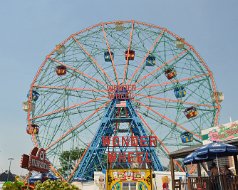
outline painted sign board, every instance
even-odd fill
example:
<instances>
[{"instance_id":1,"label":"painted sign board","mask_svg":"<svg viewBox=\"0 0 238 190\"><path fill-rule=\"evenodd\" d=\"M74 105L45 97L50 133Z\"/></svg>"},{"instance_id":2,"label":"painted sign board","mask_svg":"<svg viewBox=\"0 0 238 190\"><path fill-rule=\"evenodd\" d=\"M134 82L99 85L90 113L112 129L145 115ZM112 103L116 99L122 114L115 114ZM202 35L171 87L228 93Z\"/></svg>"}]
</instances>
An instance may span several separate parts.
<instances>
[{"instance_id":1,"label":"painted sign board","mask_svg":"<svg viewBox=\"0 0 238 190\"><path fill-rule=\"evenodd\" d=\"M46 153L44 149L42 148L40 148L34 147L30 155L23 154L22 156L21 163L21 167L29 170L30 171L35 171L43 173L48 172L49 172L49 169L50 163L46 158Z\"/></svg>"},{"instance_id":2,"label":"painted sign board","mask_svg":"<svg viewBox=\"0 0 238 190\"><path fill-rule=\"evenodd\" d=\"M136 188L137 189L146 189L151 190L152 188L152 171L148 169L109 169L108 171L107 169L106 179L107 189L128 189L128 188L126 188L124 187L130 186L130 187L134 185ZM132 189L133 188L129 188L130 189Z\"/></svg>"},{"instance_id":3,"label":"painted sign board","mask_svg":"<svg viewBox=\"0 0 238 190\"><path fill-rule=\"evenodd\" d=\"M202 130L202 138L203 144L208 144L214 141L227 141L233 139L237 139L238 137L238 121L234 121L229 123L220 125L215 127L207 128L209 129Z\"/></svg>"}]
</instances>

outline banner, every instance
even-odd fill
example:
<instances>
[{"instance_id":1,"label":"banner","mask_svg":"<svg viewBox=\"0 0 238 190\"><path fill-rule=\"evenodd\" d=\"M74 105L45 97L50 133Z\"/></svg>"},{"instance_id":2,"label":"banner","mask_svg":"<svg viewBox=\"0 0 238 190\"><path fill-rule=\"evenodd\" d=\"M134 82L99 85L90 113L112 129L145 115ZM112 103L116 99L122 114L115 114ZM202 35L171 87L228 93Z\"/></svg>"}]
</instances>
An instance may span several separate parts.
<instances>
[{"instance_id":1,"label":"banner","mask_svg":"<svg viewBox=\"0 0 238 190\"><path fill-rule=\"evenodd\" d=\"M207 144L208 144L214 141L227 141L233 139L237 139L238 137L238 121L233 121L235 122L229 122L231 123L224 124L214 127L203 130L202 131L202 140L204 145Z\"/></svg>"}]
</instances>

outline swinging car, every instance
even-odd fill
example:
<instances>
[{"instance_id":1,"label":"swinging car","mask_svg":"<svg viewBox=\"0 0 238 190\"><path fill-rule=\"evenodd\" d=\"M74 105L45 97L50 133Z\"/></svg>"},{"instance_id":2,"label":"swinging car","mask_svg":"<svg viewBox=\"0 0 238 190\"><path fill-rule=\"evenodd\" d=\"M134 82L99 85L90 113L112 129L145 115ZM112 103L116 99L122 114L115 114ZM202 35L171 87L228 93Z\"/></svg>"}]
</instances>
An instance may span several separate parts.
<instances>
[{"instance_id":1,"label":"swinging car","mask_svg":"<svg viewBox=\"0 0 238 190\"><path fill-rule=\"evenodd\" d=\"M125 52L125 60L128 60L126 59L130 60L134 60L135 55L135 51L131 50L128 51L127 49Z\"/></svg>"},{"instance_id":2,"label":"swinging car","mask_svg":"<svg viewBox=\"0 0 238 190\"><path fill-rule=\"evenodd\" d=\"M27 131L26 129L27 134L31 135L34 134L38 134L39 132L39 126L35 124L31 124L30 127L28 124L27 129Z\"/></svg>"},{"instance_id":3,"label":"swinging car","mask_svg":"<svg viewBox=\"0 0 238 190\"><path fill-rule=\"evenodd\" d=\"M112 52L107 51L105 52L104 53L104 58L105 62L112 62L113 57L114 59L114 53ZM111 57L110 55L111 52ZM111 58L112 56L112 59Z\"/></svg>"},{"instance_id":4,"label":"swinging car","mask_svg":"<svg viewBox=\"0 0 238 190\"><path fill-rule=\"evenodd\" d=\"M184 87L182 86L177 86L176 88L175 86L174 93L176 98L180 98L185 97L186 93L186 91Z\"/></svg>"},{"instance_id":5,"label":"swinging car","mask_svg":"<svg viewBox=\"0 0 238 190\"><path fill-rule=\"evenodd\" d=\"M146 59L146 66L154 66L156 62L155 59L156 58L152 55L149 55Z\"/></svg>"},{"instance_id":6,"label":"swinging car","mask_svg":"<svg viewBox=\"0 0 238 190\"><path fill-rule=\"evenodd\" d=\"M182 143L186 143L194 141L193 140L193 135L191 133L187 132L183 132L180 136Z\"/></svg>"},{"instance_id":7,"label":"swinging car","mask_svg":"<svg viewBox=\"0 0 238 190\"><path fill-rule=\"evenodd\" d=\"M184 38L179 38L181 39L177 39L175 42L176 47L180 49L183 49L184 47Z\"/></svg>"},{"instance_id":8,"label":"swinging car","mask_svg":"<svg viewBox=\"0 0 238 190\"><path fill-rule=\"evenodd\" d=\"M55 48L58 55L59 55L65 52L65 46L61 44L56 45L56 48Z\"/></svg>"},{"instance_id":9,"label":"swinging car","mask_svg":"<svg viewBox=\"0 0 238 190\"><path fill-rule=\"evenodd\" d=\"M221 92L213 92L211 95L212 100L215 102L216 102L216 98L217 98L219 103L221 103L224 99L224 94Z\"/></svg>"},{"instance_id":10,"label":"swinging car","mask_svg":"<svg viewBox=\"0 0 238 190\"><path fill-rule=\"evenodd\" d=\"M175 68L174 70L174 68L170 68L166 70L165 69L165 74L168 80L169 78L169 80L173 78L177 75Z\"/></svg>"},{"instance_id":11,"label":"swinging car","mask_svg":"<svg viewBox=\"0 0 238 190\"><path fill-rule=\"evenodd\" d=\"M26 112L28 112L30 108L29 109L29 105L28 101L24 101L26 102L23 102L22 109ZM33 101L31 104L31 111L34 111L35 107L35 103Z\"/></svg>"},{"instance_id":12,"label":"swinging car","mask_svg":"<svg viewBox=\"0 0 238 190\"><path fill-rule=\"evenodd\" d=\"M198 114L198 112L196 108L192 106L193 107L186 108L184 112L185 116L189 119L197 116Z\"/></svg>"},{"instance_id":13,"label":"swinging car","mask_svg":"<svg viewBox=\"0 0 238 190\"><path fill-rule=\"evenodd\" d=\"M56 72L58 76L62 76L66 74L67 70L65 66L61 65L56 67Z\"/></svg>"},{"instance_id":14,"label":"swinging car","mask_svg":"<svg viewBox=\"0 0 238 190\"><path fill-rule=\"evenodd\" d=\"M32 99L33 101L37 101L40 95L37 91L33 90L32 91ZM29 92L27 96L28 98L29 96Z\"/></svg>"}]
</instances>

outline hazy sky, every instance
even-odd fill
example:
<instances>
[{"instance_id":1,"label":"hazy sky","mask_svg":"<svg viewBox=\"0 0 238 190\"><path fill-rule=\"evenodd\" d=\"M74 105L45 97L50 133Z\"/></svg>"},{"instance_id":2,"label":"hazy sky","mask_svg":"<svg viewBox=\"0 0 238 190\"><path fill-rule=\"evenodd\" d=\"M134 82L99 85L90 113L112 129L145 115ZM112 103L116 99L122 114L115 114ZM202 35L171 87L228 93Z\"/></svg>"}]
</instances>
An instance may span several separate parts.
<instances>
[{"instance_id":1,"label":"hazy sky","mask_svg":"<svg viewBox=\"0 0 238 190\"><path fill-rule=\"evenodd\" d=\"M26 123L26 113L22 111L22 102L26 99L26 95L29 89L30 84L45 56L60 42L66 38L71 34L94 24L104 21L123 20L138 20L168 28L171 31L185 38L200 54L213 72L218 89L223 92L225 96L225 100L222 104L220 123L224 123L228 122L230 117L234 120L238 119L237 111L238 103L237 99L238 87L237 83L238 61L238 0L232 0L147 0L53 0L41 0L37 1L29 0L0 0L0 84L1 88L0 137L0 172L8 169L9 163L8 158L12 156L15 160L12 163L12 171L19 174L27 172L20 168L20 158L23 153L29 153L32 147L32 143L30 137L25 133Z\"/></svg>"}]
</instances>

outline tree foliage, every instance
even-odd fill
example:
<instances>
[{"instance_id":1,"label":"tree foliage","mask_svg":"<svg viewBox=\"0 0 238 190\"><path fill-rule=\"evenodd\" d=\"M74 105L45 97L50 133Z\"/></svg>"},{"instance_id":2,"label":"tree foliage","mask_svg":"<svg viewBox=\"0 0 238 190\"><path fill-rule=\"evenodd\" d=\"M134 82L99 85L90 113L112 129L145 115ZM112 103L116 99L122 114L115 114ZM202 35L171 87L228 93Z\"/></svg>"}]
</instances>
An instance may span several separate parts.
<instances>
[{"instance_id":1,"label":"tree foliage","mask_svg":"<svg viewBox=\"0 0 238 190\"><path fill-rule=\"evenodd\" d=\"M79 190L79 188L77 188L77 187L66 182L63 182L59 180L54 181L48 180L42 183L40 182L36 182L35 185L35 189L33 190L40 190L44 189L51 190Z\"/></svg>"},{"instance_id":2,"label":"tree foliage","mask_svg":"<svg viewBox=\"0 0 238 190\"><path fill-rule=\"evenodd\" d=\"M63 151L60 156L59 159L61 167L60 167L59 171L61 174L61 175L65 176L69 175L72 170L74 167L78 159L80 159L83 154L85 150L86 149L80 148L82 149L76 148L74 149L72 149L68 151L67 149L67 151Z\"/></svg>"}]
</instances>

